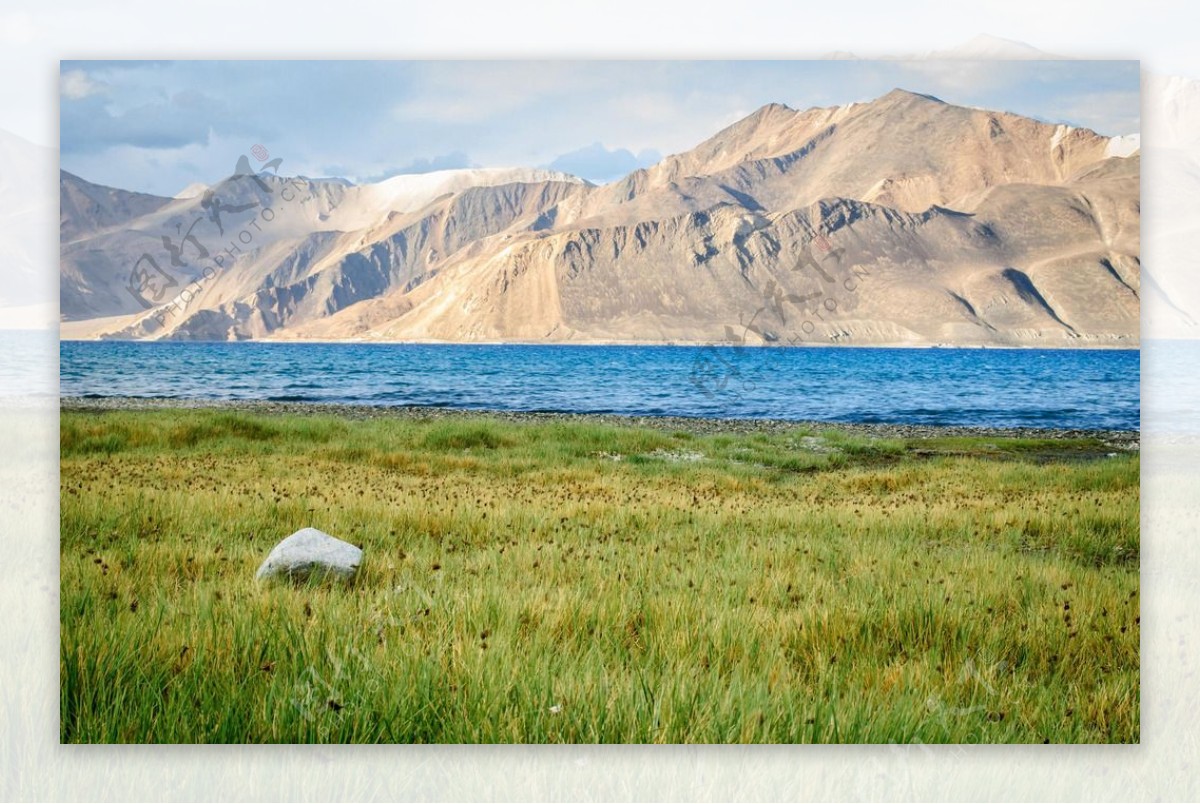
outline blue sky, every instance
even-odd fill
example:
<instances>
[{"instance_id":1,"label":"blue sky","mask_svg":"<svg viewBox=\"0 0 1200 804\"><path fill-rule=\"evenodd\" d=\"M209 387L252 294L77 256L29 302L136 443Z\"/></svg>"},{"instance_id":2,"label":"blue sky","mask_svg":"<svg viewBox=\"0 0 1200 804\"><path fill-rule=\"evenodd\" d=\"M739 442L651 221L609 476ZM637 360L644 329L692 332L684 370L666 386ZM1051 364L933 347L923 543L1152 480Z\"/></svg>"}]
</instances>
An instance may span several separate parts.
<instances>
[{"instance_id":1,"label":"blue sky","mask_svg":"<svg viewBox=\"0 0 1200 804\"><path fill-rule=\"evenodd\" d=\"M238 157L259 143L281 160L280 173L373 180L399 173L472 166L552 166L600 183L673 152L683 151L770 101L803 108L870 100L896 87L932 94L952 103L1011 111L1050 121L1085 126L1110 135L1139 132L1139 65L1132 61L821 61L411 61L62 61L59 81L61 166L100 184L170 195L195 182L212 182L232 172Z\"/></svg>"}]
</instances>

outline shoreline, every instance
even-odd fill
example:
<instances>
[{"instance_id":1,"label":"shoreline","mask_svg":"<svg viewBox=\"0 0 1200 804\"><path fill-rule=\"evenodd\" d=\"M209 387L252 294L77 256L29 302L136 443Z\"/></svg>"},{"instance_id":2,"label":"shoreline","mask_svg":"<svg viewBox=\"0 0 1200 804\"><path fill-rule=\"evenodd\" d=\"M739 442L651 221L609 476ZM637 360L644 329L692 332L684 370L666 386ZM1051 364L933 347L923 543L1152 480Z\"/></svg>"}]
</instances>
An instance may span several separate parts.
<instances>
[{"instance_id":1,"label":"shoreline","mask_svg":"<svg viewBox=\"0 0 1200 804\"><path fill-rule=\"evenodd\" d=\"M1069 428L996 427L982 426L835 422L818 420L699 417L600 413L545 412L417 406L380 406L315 402L134 397L67 397L59 399L61 412L151 411L156 410L218 410L269 415L332 415L354 420L386 418L422 419L489 418L516 423L572 422L690 432L699 435L722 434L774 433L801 427L818 428L877 438L925 438L958 437L1066 439L1095 438L1118 450L1140 451L1141 431Z\"/></svg>"},{"instance_id":2,"label":"shoreline","mask_svg":"<svg viewBox=\"0 0 1200 804\"><path fill-rule=\"evenodd\" d=\"M812 342L795 343L767 342L739 344L725 340L709 341L670 340L662 341L586 339L550 341L545 339L525 340L502 339L470 341L430 339L312 338L250 338L239 340L209 340L135 339L63 336L60 325L59 341L74 343L193 344L259 344L405 346L565 346L588 347L644 347L766 349L781 348L934 350L1053 351L1142 351L1141 340L1130 343L1063 345L966 343L958 344L939 342L911 341L870 343Z\"/></svg>"}]
</instances>

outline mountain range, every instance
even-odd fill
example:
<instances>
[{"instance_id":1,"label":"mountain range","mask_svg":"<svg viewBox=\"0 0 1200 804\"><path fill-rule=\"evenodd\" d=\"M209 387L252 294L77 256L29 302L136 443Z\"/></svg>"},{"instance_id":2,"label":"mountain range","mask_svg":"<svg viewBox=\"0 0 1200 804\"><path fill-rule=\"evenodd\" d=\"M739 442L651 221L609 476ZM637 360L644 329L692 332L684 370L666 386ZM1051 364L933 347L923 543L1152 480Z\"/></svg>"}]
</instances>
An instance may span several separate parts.
<instances>
[{"instance_id":1,"label":"mountain range","mask_svg":"<svg viewBox=\"0 0 1200 804\"><path fill-rule=\"evenodd\" d=\"M229 179L166 198L101 187L65 172L60 173L61 329L64 338L239 340L479 341L1136 347L1140 341L1140 150L1138 141L1002 112L956 106L927 95L897 89L871 102L802 110L768 104L687 151L599 187L558 171L520 168L459 170L399 176L374 184L279 176L243 161Z\"/></svg>"}]
</instances>

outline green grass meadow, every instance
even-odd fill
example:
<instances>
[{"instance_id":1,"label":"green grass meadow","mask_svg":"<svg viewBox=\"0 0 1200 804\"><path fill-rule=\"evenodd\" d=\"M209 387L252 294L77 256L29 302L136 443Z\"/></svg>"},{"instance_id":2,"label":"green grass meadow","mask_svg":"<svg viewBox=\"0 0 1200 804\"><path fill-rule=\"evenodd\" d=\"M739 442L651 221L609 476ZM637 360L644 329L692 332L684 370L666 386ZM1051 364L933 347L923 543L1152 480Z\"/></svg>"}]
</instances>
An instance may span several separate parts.
<instances>
[{"instance_id":1,"label":"green grass meadow","mask_svg":"<svg viewBox=\"0 0 1200 804\"><path fill-rule=\"evenodd\" d=\"M949 438L881 440L801 427L773 434L708 435L571 421L512 422L485 417L367 419L194 410L99 412L65 410L61 419L61 738L62 742L737 743L1137 742L1139 738L1139 457L1088 439ZM364 547L364 568L351 586L258 584L253 573L277 541L307 525Z\"/></svg>"}]
</instances>

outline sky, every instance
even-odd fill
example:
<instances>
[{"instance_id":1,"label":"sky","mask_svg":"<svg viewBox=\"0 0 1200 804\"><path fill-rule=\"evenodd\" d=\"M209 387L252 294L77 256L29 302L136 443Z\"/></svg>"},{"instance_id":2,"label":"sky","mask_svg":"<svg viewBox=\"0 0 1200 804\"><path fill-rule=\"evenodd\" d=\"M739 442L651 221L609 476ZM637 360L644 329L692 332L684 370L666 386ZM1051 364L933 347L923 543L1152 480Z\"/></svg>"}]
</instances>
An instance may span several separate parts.
<instances>
[{"instance_id":1,"label":"sky","mask_svg":"<svg viewBox=\"0 0 1200 804\"><path fill-rule=\"evenodd\" d=\"M835 59L812 61L62 61L59 77L61 167L92 182L169 196L196 182L211 183L233 172L239 156L253 152L280 160L280 174L376 181L397 174L466 167L552 167L601 184L689 148L769 102L784 103L796 109L868 101L898 87L930 94L952 103L1015 112L1050 122L1088 127L1108 136L1139 132L1139 67L1137 61L987 61L953 60L870 61Z\"/></svg>"}]
</instances>

